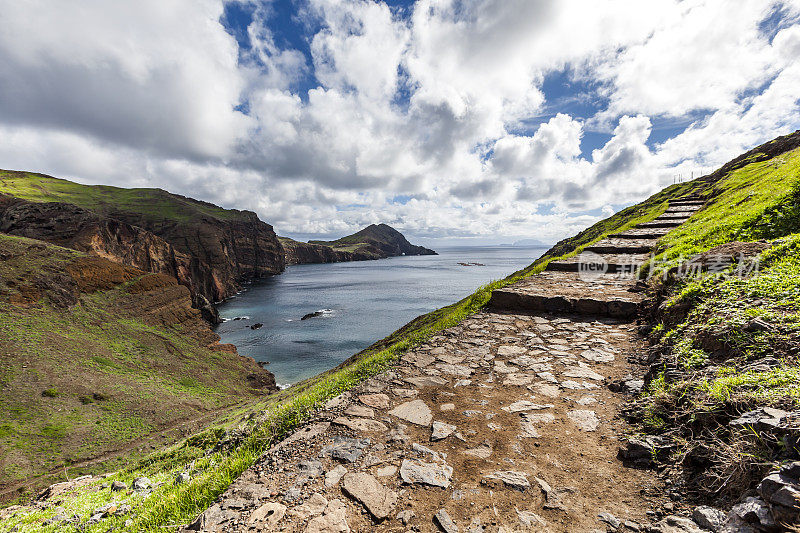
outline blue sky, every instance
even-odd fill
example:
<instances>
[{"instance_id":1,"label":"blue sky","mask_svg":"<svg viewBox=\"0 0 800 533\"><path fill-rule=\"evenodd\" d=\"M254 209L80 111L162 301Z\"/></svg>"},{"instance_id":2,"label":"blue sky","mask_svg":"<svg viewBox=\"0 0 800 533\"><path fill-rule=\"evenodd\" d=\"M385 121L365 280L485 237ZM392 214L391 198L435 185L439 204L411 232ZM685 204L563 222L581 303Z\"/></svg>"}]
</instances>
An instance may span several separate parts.
<instances>
[{"instance_id":1,"label":"blue sky","mask_svg":"<svg viewBox=\"0 0 800 533\"><path fill-rule=\"evenodd\" d=\"M167 6L156 0L105 2L87 0L70 7L50 0L38 7L10 0L0 0L0 12L8 30L0 34L0 68L15 75L0 78L0 167L40 171L89 183L160 187L230 207L254 210L281 234L303 239L337 237L378 221L391 224L423 244L489 244L531 238L552 243L672 183L676 177L707 172L757 144L800 127L800 1L673 0L584 2L575 0L427 0L392 2L365 0L176 0Z\"/></svg>"}]
</instances>

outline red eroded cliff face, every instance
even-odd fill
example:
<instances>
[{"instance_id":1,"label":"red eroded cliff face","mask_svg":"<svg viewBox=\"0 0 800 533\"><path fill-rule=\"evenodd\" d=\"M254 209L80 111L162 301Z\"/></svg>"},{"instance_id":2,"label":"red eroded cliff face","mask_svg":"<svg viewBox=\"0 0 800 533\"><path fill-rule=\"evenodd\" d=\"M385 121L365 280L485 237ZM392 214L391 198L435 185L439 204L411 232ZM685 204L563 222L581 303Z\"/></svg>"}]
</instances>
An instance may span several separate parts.
<instances>
[{"instance_id":1,"label":"red eroded cliff face","mask_svg":"<svg viewBox=\"0 0 800 533\"><path fill-rule=\"evenodd\" d=\"M166 274L175 278L190 290L194 305L208 315L215 314L209 302L219 301L232 295L239 290L241 281L280 273L285 267L284 252L271 226L260 221L254 213L240 212L235 219L227 220L206 217L185 221L168 220L156 221L122 210L100 213L63 202L31 202L7 195L0 195L0 232L23 236L90 253L149 272ZM214 322L214 316L205 316Z\"/></svg>"}]
</instances>

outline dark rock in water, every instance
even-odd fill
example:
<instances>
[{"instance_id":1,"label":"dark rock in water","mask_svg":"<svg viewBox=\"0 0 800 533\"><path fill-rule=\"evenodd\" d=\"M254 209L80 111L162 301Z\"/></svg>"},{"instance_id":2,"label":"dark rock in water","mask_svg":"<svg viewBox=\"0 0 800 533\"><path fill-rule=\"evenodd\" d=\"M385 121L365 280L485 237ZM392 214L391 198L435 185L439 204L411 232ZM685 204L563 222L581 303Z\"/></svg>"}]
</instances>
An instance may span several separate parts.
<instances>
[{"instance_id":1,"label":"dark rock in water","mask_svg":"<svg viewBox=\"0 0 800 533\"><path fill-rule=\"evenodd\" d=\"M316 312L309 313L305 315L300 319L302 320L306 320L311 318L318 317L323 315L323 311L314 311Z\"/></svg>"},{"instance_id":2,"label":"dark rock in water","mask_svg":"<svg viewBox=\"0 0 800 533\"><path fill-rule=\"evenodd\" d=\"M263 325L262 323L257 323L250 326L250 329L254 330L259 329L264 326Z\"/></svg>"}]
</instances>

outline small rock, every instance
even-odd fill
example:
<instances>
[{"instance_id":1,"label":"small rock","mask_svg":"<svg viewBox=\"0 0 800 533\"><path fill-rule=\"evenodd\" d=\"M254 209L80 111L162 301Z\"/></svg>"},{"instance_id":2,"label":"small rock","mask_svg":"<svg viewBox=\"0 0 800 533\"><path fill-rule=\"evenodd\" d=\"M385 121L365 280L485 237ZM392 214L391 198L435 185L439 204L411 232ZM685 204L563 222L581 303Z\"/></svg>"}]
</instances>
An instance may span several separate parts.
<instances>
[{"instance_id":1,"label":"small rock","mask_svg":"<svg viewBox=\"0 0 800 533\"><path fill-rule=\"evenodd\" d=\"M588 410L572 410L567 413L567 416L583 431L591 432L596 430L600 422L594 411Z\"/></svg>"},{"instance_id":2,"label":"small rock","mask_svg":"<svg viewBox=\"0 0 800 533\"><path fill-rule=\"evenodd\" d=\"M150 489L152 486L152 484L148 477L140 477L133 480L132 487L134 491L141 492Z\"/></svg>"},{"instance_id":3,"label":"small rock","mask_svg":"<svg viewBox=\"0 0 800 533\"><path fill-rule=\"evenodd\" d=\"M411 520L415 517L415 513L410 510L405 510L397 514L396 518L401 521L404 525L408 525Z\"/></svg>"},{"instance_id":4,"label":"small rock","mask_svg":"<svg viewBox=\"0 0 800 533\"><path fill-rule=\"evenodd\" d=\"M602 522L608 525L615 530L619 528L622 524L620 520L612 514L608 512L602 512L598 514L598 519Z\"/></svg>"},{"instance_id":5,"label":"small rock","mask_svg":"<svg viewBox=\"0 0 800 533\"><path fill-rule=\"evenodd\" d=\"M752 497L747 497L743 502L733 506L731 511L746 522L753 524L760 524L767 527L775 526L770 513L769 508L765 502L760 498Z\"/></svg>"},{"instance_id":6,"label":"small rock","mask_svg":"<svg viewBox=\"0 0 800 533\"><path fill-rule=\"evenodd\" d=\"M800 461L794 461L796 462L789 463L782 466L780 470L780 474L787 477L797 480L800 479Z\"/></svg>"},{"instance_id":7,"label":"small rock","mask_svg":"<svg viewBox=\"0 0 800 533\"><path fill-rule=\"evenodd\" d=\"M505 411L512 413L524 412L525 411L542 410L551 408L554 406L551 404L538 404L530 401L524 400L519 401L515 402L508 406L501 408Z\"/></svg>"},{"instance_id":8,"label":"small rock","mask_svg":"<svg viewBox=\"0 0 800 533\"><path fill-rule=\"evenodd\" d=\"M656 525L656 530L660 533L705 533L692 520L684 517L670 515Z\"/></svg>"},{"instance_id":9,"label":"small rock","mask_svg":"<svg viewBox=\"0 0 800 533\"><path fill-rule=\"evenodd\" d=\"M327 488L331 488L337 485L341 479L348 471L343 465L338 465L334 468L326 473L324 483Z\"/></svg>"},{"instance_id":10,"label":"small rock","mask_svg":"<svg viewBox=\"0 0 800 533\"><path fill-rule=\"evenodd\" d=\"M262 523L271 529L275 527L283 518L286 512L287 507L281 504L274 502L268 502L253 511L247 521L249 524Z\"/></svg>"},{"instance_id":11,"label":"small rock","mask_svg":"<svg viewBox=\"0 0 800 533\"><path fill-rule=\"evenodd\" d=\"M124 482L118 481L113 481L111 485L111 491L115 492L116 491L120 491L127 490L127 486Z\"/></svg>"},{"instance_id":12,"label":"small rock","mask_svg":"<svg viewBox=\"0 0 800 533\"><path fill-rule=\"evenodd\" d=\"M350 529L346 519L346 505L340 500L333 500L329 502L322 515L311 520L306 528L305 533L349 533Z\"/></svg>"},{"instance_id":13,"label":"small rock","mask_svg":"<svg viewBox=\"0 0 800 533\"><path fill-rule=\"evenodd\" d=\"M458 533L459 529L450 517L448 513L444 509L440 509L434 516L436 523L447 533Z\"/></svg>"},{"instance_id":14,"label":"small rock","mask_svg":"<svg viewBox=\"0 0 800 533\"><path fill-rule=\"evenodd\" d=\"M388 428L382 423L375 420L363 418L339 417L333 420L332 424L344 426L356 432L373 433L380 433L387 432Z\"/></svg>"},{"instance_id":15,"label":"small rock","mask_svg":"<svg viewBox=\"0 0 800 533\"><path fill-rule=\"evenodd\" d=\"M323 496L321 494L315 493L303 504L291 510L290 514L304 520L310 517L319 515L324 511L329 501Z\"/></svg>"},{"instance_id":16,"label":"small rock","mask_svg":"<svg viewBox=\"0 0 800 533\"><path fill-rule=\"evenodd\" d=\"M525 473L516 471L498 471L491 474L484 475L482 481L484 483L488 481L501 481L506 486L513 489L523 491L530 487L530 484Z\"/></svg>"},{"instance_id":17,"label":"small rock","mask_svg":"<svg viewBox=\"0 0 800 533\"><path fill-rule=\"evenodd\" d=\"M787 412L779 409L765 407L744 413L738 418L728 424L735 427L742 427L749 426L756 430L766 431L775 429L780 427L781 421L787 414Z\"/></svg>"},{"instance_id":18,"label":"small rock","mask_svg":"<svg viewBox=\"0 0 800 533\"><path fill-rule=\"evenodd\" d=\"M475 448L465 450L463 453L467 455L482 459L486 459L492 455L493 449L490 442L486 439L482 444Z\"/></svg>"},{"instance_id":19,"label":"small rock","mask_svg":"<svg viewBox=\"0 0 800 533\"><path fill-rule=\"evenodd\" d=\"M726 513L718 509L707 506L700 506L695 508L692 514L692 518L699 526L712 531L717 531L726 520Z\"/></svg>"},{"instance_id":20,"label":"small rock","mask_svg":"<svg viewBox=\"0 0 800 533\"><path fill-rule=\"evenodd\" d=\"M374 410L370 408L361 405L353 404L346 409L343 414L347 416L355 417L368 418L374 418L375 414Z\"/></svg>"},{"instance_id":21,"label":"small rock","mask_svg":"<svg viewBox=\"0 0 800 533\"><path fill-rule=\"evenodd\" d=\"M436 441L444 439L451 435L456 429L456 426L437 421L432 422L432 428L431 441Z\"/></svg>"},{"instance_id":22,"label":"small rock","mask_svg":"<svg viewBox=\"0 0 800 533\"><path fill-rule=\"evenodd\" d=\"M387 465L376 470L376 476L381 477L387 477L395 475L398 471L398 467L394 465Z\"/></svg>"},{"instance_id":23,"label":"small rock","mask_svg":"<svg viewBox=\"0 0 800 533\"><path fill-rule=\"evenodd\" d=\"M440 410L443 411L452 411L455 409L455 405L452 403L445 403L440 406Z\"/></svg>"},{"instance_id":24,"label":"small rock","mask_svg":"<svg viewBox=\"0 0 800 533\"><path fill-rule=\"evenodd\" d=\"M356 461L361 455L364 449L371 443L370 439L356 439L338 436L333 437L333 444L326 446L322 451L322 456L327 456L340 461L352 463Z\"/></svg>"},{"instance_id":25,"label":"small rock","mask_svg":"<svg viewBox=\"0 0 800 533\"><path fill-rule=\"evenodd\" d=\"M539 528L544 527L548 524L545 519L537 514L531 511L521 511L515 508L520 523L527 528Z\"/></svg>"}]
</instances>

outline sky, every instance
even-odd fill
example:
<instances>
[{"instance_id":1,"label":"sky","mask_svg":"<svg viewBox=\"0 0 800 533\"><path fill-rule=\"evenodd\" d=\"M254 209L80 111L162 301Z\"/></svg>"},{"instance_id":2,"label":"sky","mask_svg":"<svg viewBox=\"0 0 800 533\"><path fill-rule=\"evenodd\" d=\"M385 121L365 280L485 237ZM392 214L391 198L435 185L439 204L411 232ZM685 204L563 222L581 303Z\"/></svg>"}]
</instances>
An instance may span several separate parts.
<instances>
[{"instance_id":1,"label":"sky","mask_svg":"<svg viewBox=\"0 0 800 533\"><path fill-rule=\"evenodd\" d=\"M300 239L341 237L371 223L390 223L416 243L432 246L506 243L528 238L552 244L676 181L706 173L756 145L800 127L800 0L641 0L621 1L561 0L242 0L75 0L0 0L0 168L40 172L85 183L160 188L232 208L253 210L280 234Z\"/></svg>"}]
</instances>

